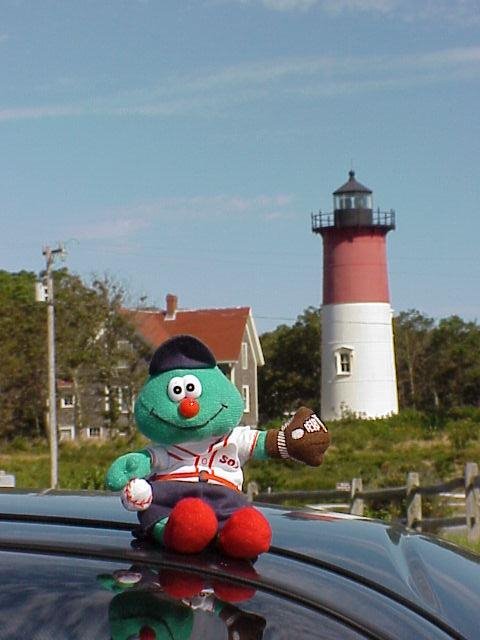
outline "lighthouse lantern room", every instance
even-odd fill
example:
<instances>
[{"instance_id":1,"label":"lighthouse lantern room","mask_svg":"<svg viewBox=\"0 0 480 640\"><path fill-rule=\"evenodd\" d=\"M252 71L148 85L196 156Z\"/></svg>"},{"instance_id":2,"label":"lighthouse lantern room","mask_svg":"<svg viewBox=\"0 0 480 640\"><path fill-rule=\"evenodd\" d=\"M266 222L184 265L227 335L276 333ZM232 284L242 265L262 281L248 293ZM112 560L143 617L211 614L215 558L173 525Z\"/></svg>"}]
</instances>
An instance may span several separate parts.
<instances>
[{"instance_id":1,"label":"lighthouse lantern room","mask_svg":"<svg viewBox=\"0 0 480 640\"><path fill-rule=\"evenodd\" d=\"M323 240L322 365L321 396L321 413L324 420L339 419L348 415L370 418L386 416L398 412L398 407L391 309L389 295L386 250L386 234L395 227L395 211L374 211L372 203L372 191L357 181L354 172L350 171L348 181L333 193L334 212L312 214L312 231L321 235Z\"/></svg>"}]
</instances>

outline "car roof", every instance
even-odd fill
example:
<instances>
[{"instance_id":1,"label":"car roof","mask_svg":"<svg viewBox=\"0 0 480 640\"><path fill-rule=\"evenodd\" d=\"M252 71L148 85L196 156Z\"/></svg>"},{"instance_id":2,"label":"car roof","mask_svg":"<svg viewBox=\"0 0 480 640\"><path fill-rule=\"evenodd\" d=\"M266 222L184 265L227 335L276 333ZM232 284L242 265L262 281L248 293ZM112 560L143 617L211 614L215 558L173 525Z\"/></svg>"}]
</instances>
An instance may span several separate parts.
<instances>
[{"instance_id":1,"label":"car roof","mask_svg":"<svg viewBox=\"0 0 480 640\"><path fill-rule=\"evenodd\" d=\"M59 624L75 616L63 601L68 595L58 585L75 575L77 581L71 587L79 600L87 599L92 612L86 623L95 627L97 638L110 638L107 611L116 597L99 587L95 577L142 566L141 573L172 571L201 577L207 586L218 580L253 589L256 594L241 604L243 610L264 618L267 636L275 631L271 637L292 637L285 632L298 625L309 637L328 638L339 637L339 628L345 638L429 638L475 638L480 624L478 605L480 601L479 558L454 546L396 525L335 513L257 505L272 524L273 538L271 551L261 556L248 572L243 565L218 556L214 552L191 556L172 554L159 547L135 544L132 535L137 516L124 510L117 495L100 492L42 492L6 490L0 493L0 564L3 576L14 574L8 593L22 592L11 607L18 610L24 625L28 617L22 611L26 606L29 611L43 597L47 602L45 579L56 586L56 604L48 616L48 606L40 613L49 621L63 611ZM80 625L77 636L70 623L69 629L55 631L57 638L91 637ZM21 577L29 582L31 598L26 604ZM208 634L204 622L203 637L222 637Z\"/></svg>"}]
</instances>

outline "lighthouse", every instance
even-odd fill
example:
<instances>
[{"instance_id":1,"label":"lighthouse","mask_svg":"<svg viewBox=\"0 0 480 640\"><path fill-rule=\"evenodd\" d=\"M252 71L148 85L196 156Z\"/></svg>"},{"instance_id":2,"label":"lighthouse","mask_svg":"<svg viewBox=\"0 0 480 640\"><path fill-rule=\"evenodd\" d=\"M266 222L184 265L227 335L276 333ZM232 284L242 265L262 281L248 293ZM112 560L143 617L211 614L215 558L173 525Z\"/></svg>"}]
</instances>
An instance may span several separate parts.
<instances>
[{"instance_id":1,"label":"lighthouse","mask_svg":"<svg viewBox=\"0 0 480 640\"><path fill-rule=\"evenodd\" d=\"M348 181L333 193L334 212L312 214L312 231L321 235L323 240L323 275L321 391L321 415L324 420L334 420L350 415L366 418L384 417L398 412L398 405L391 308L389 294L386 249L386 235L395 228L395 211L373 210L372 191L356 180L354 171L350 171Z\"/></svg>"}]
</instances>

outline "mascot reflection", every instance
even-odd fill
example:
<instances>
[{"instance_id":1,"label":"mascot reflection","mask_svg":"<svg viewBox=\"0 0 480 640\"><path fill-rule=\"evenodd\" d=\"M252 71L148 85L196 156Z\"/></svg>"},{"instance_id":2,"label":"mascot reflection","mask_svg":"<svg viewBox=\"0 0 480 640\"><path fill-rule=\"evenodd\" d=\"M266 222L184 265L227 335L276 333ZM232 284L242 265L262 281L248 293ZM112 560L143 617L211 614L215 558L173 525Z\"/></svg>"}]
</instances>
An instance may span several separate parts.
<instances>
[{"instance_id":1,"label":"mascot reflection","mask_svg":"<svg viewBox=\"0 0 480 640\"><path fill-rule=\"evenodd\" d=\"M98 579L102 586L116 594L112 599L109 608L110 631L112 640L187 640L193 637L218 638L219 629L226 630L228 640L261 640L266 623L265 619L258 615L243 611L234 604L248 599L256 593L252 588L234 585L219 579L208 581L198 575L182 571L162 569L158 571L142 566L133 566L127 570L119 570L111 574L99 575ZM245 579L256 575L249 562L243 567L236 563L235 573L244 573Z\"/></svg>"}]
</instances>

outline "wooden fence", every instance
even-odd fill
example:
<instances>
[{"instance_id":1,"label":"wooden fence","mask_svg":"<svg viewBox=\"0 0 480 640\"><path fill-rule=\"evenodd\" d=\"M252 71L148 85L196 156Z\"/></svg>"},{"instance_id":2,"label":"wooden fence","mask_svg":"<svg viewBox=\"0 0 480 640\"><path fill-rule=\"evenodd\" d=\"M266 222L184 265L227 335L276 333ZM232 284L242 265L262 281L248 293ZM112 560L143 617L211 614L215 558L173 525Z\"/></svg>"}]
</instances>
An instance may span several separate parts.
<instances>
[{"instance_id":1,"label":"wooden fence","mask_svg":"<svg viewBox=\"0 0 480 640\"><path fill-rule=\"evenodd\" d=\"M248 498L259 502L280 503L289 500L315 502L330 502L339 501L348 502L348 509L351 514L362 516L364 513L365 503L372 501L405 502L406 512L401 520L409 527L418 531L436 531L442 528L466 526L468 539L472 541L480 541L480 479L477 463L466 463L464 470L464 475L445 482L433 485L421 486L419 474L415 472L408 473L405 486L363 490L362 478L353 478L350 488L327 490L264 492L260 492L255 482L249 483L247 489ZM465 497L465 515L451 517L422 518L422 497L442 495L461 489Z\"/></svg>"}]
</instances>

